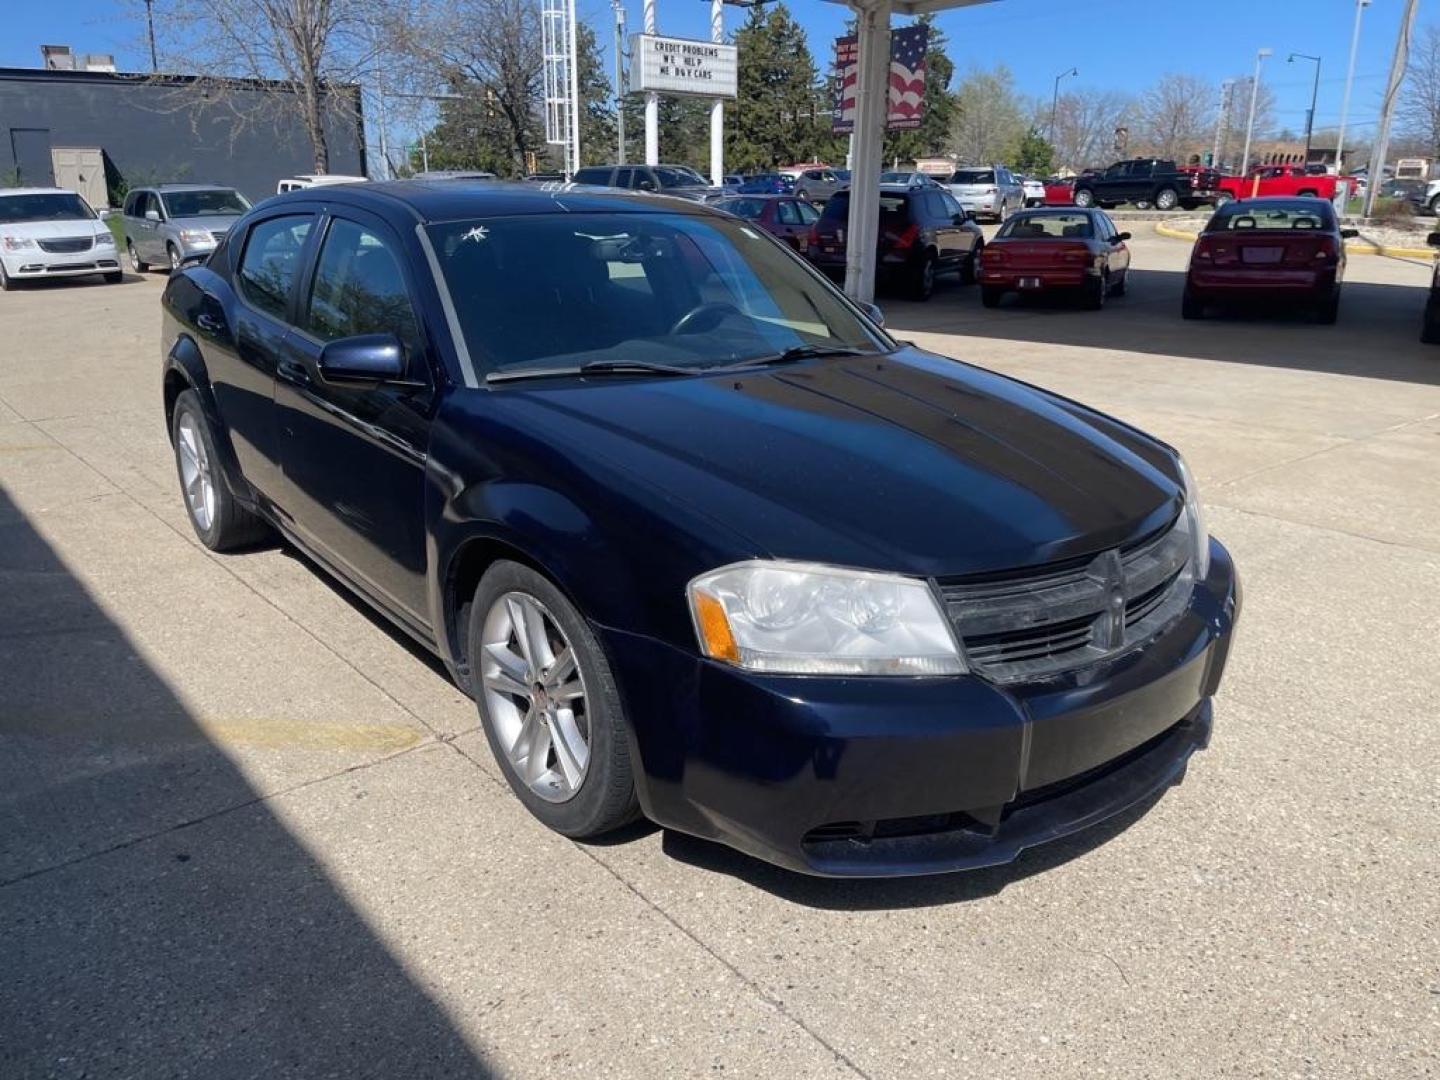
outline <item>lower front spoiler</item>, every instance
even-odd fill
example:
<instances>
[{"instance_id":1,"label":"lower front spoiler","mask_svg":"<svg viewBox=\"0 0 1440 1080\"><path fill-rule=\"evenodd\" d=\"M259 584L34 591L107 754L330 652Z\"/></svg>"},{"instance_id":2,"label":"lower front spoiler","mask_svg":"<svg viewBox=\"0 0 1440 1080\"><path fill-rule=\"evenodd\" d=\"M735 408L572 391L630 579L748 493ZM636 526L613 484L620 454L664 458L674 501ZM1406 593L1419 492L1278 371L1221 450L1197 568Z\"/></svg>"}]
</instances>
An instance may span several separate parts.
<instances>
[{"instance_id":1,"label":"lower front spoiler","mask_svg":"<svg viewBox=\"0 0 1440 1080\"><path fill-rule=\"evenodd\" d=\"M1009 864L1025 849L1083 831L1144 802L1182 779L1192 754L1208 745L1212 727L1212 707L1207 698L1189 716L1141 747L1094 770L1025 794L1007 807L999 808L998 822L991 827L969 815L956 815L955 827L917 835L807 840L803 846L809 861L807 872L830 877L916 876Z\"/></svg>"}]
</instances>

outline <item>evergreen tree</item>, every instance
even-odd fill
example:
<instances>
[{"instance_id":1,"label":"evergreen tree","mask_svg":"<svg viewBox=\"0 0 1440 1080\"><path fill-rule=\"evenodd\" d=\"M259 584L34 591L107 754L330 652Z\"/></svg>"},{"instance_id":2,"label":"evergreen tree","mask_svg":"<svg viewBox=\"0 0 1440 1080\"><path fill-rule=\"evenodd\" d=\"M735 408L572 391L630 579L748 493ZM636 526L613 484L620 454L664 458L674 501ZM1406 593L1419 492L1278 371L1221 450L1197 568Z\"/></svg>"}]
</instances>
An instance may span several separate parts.
<instances>
[{"instance_id":1,"label":"evergreen tree","mask_svg":"<svg viewBox=\"0 0 1440 1080\"><path fill-rule=\"evenodd\" d=\"M616 119L612 87L606 72L604 56L592 28L582 21L577 23L577 78L579 95L582 105L580 116L581 164L601 164L615 161L616 151Z\"/></svg>"},{"instance_id":2,"label":"evergreen tree","mask_svg":"<svg viewBox=\"0 0 1440 1080\"><path fill-rule=\"evenodd\" d=\"M1054 149L1040 133L1033 123L1020 140L1012 159L1013 166L1020 172L1035 175L1047 175L1053 167Z\"/></svg>"},{"instance_id":3,"label":"evergreen tree","mask_svg":"<svg viewBox=\"0 0 1440 1080\"><path fill-rule=\"evenodd\" d=\"M739 50L738 99L727 107L726 130L726 160L729 171L763 169L808 159L831 143L829 136L831 106L818 84L816 68L803 30L783 1L767 8L751 7L748 20L734 36Z\"/></svg>"}]
</instances>

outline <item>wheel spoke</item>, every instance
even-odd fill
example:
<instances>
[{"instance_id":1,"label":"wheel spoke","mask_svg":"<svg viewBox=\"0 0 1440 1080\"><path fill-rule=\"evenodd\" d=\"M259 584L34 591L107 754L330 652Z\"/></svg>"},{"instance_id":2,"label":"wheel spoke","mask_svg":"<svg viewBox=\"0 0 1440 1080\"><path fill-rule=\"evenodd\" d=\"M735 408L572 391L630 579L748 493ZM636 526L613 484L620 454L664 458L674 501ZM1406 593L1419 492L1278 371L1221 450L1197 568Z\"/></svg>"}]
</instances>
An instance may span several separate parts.
<instances>
[{"instance_id":1,"label":"wheel spoke","mask_svg":"<svg viewBox=\"0 0 1440 1080\"><path fill-rule=\"evenodd\" d=\"M549 771L548 761L552 740L552 734L548 727L540 723L537 717L534 723L534 731L524 763L520 766L520 770L527 783L533 786Z\"/></svg>"},{"instance_id":2,"label":"wheel spoke","mask_svg":"<svg viewBox=\"0 0 1440 1080\"><path fill-rule=\"evenodd\" d=\"M484 684L490 689L503 694L528 697L530 690L530 681L528 668L524 660L511 651L506 643L484 645L486 659L494 665L494 669L483 674Z\"/></svg>"},{"instance_id":3,"label":"wheel spoke","mask_svg":"<svg viewBox=\"0 0 1440 1080\"><path fill-rule=\"evenodd\" d=\"M536 674L543 672L553 659L545 632L545 617L539 607L527 596L517 596L510 600L512 619L516 620L516 634L531 671Z\"/></svg>"},{"instance_id":4,"label":"wheel spoke","mask_svg":"<svg viewBox=\"0 0 1440 1080\"><path fill-rule=\"evenodd\" d=\"M559 767L571 789L577 788L584 774L588 758L588 748L576 725L573 711L569 709L559 709L554 716L549 728Z\"/></svg>"},{"instance_id":5,"label":"wheel spoke","mask_svg":"<svg viewBox=\"0 0 1440 1080\"><path fill-rule=\"evenodd\" d=\"M576 679L548 690L551 700L559 704L567 703L584 697L584 689L582 683Z\"/></svg>"},{"instance_id":6,"label":"wheel spoke","mask_svg":"<svg viewBox=\"0 0 1440 1080\"><path fill-rule=\"evenodd\" d=\"M187 494L192 506L198 509L204 504L204 483L203 476L197 472L186 485Z\"/></svg>"},{"instance_id":7,"label":"wheel spoke","mask_svg":"<svg viewBox=\"0 0 1440 1080\"><path fill-rule=\"evenodd\" d=\"M561 648L545 671L543 678L544 683L548 689L558 688L570 680L575 673L576 669L573 651L568 645Z\"/></svg>"}]
</instances>

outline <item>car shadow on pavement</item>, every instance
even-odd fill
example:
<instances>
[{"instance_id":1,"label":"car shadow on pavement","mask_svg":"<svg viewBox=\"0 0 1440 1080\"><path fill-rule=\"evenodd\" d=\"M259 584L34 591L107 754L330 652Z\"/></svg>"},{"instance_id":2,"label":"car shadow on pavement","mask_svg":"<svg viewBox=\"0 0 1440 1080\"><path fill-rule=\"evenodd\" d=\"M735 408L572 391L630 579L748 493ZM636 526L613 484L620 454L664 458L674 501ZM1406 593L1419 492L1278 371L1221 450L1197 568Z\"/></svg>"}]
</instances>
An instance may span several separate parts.
<instances>
[{"instance_id":1,"label":"car shadow on pavement","mask_svg":"<svg viewBox=\"0 0 1440 1080\"><path fill-rule=\"evenodd\" d=\"M1418 341L1427 289L1412 286L1351 281L1344 284L1338 324L1330 326L1313 323L1302 310L1272 306L1218 310L1199 322L1181 319L1180 308L1185 276L1182 271L1131 270L1126 296L1113 299L1100 311L1080 310L1060 296L1053 302L1007 297L998 310L981 307L976 289L956 291L924 303L888 302L884 309L888 331L903 339L913 332L1124 351L1440 385L1440 346L1425 345ZM985 348L945 350L960 359L986 364Z\"/></svg>"},{"instance_id":2,"label":"car shadow on pavement","mask_svg":"<svg viewBox=\"0 0 1440 1080\"><path fill-rule=\"evenodd\" d=\"M875 910L921 908L969 902L998 894L1006 887L1086 855L1130 828L1165 796L1162 789L1111 818L1081 832L1023 851L1014 862L997 867L920 877L879 879L839 879L812 877L768 864L722 845L666 830L662 848L669 857L696 867L737 878L792 903L827 910Z\"/></svg>"},{"instance_id":3,"label":"car shadow on pavement","mask_svg":"<svg viewBox=\"0 0 1440 1080\"><path fill-rule=\"evenodd\" d=\"M489 1071L433 998L416 982L171 688L121 627L114 623L0 486L0 1067L2 1076L202 1076L206 1078L284 1076L485 1077Z\"/></svg>"}]
</instances>

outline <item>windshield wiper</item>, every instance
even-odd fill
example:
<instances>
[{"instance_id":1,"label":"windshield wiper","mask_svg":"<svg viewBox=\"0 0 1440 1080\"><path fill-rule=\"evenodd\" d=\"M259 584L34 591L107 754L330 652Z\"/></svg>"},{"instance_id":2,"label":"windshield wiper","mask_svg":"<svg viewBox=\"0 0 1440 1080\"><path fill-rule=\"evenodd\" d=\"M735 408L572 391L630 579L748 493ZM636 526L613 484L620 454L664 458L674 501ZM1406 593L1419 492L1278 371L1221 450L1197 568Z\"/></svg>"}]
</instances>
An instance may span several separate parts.
<instances>
[{"instance_id":1,"label":"windshield wiper","mask_svg":"<svg viewBox=\"0 0 1440 1080\"><path fill-rule=\"evenodd\" d=\"M622 375L689 376L701 373L703 369L639 361L596 360L573 366L549 368L520 368L490 372L485 378L486 383L494 383L532 379L560 377Z\"/></svg>"},{"instance_id":2,"label":"windshield wiper","mask_svg":"<svg viewBox=\"0 0 1440 1080\"><path fill-rule=\"evenodd\" d=\"M831 346L815 344L806 344L792 347L773 355L754 358L721 368L711 369L713 371L732 371L785 364L818 357L873 355L879 355L872 351L843 346Z\"/></svg>"}]
</instances>

